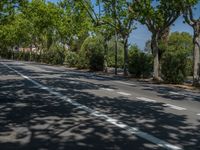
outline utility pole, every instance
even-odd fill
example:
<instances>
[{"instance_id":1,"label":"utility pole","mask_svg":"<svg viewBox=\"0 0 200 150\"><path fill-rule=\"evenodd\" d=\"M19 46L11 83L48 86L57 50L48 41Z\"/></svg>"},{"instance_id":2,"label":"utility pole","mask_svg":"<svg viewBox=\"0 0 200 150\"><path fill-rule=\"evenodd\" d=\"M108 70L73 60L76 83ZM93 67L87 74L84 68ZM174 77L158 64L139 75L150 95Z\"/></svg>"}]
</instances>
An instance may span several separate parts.
<instances>
[{"instance_id":1,"label":"utility pole","mask_svg":"<svg viewBox=\"0 0 200 150\"><path fill-rule=\"evenodd\" d=\"M117 27L117 20L116 5L116 1L118 0L115 0L114 3L114 12L115 26L115 75L117 75L118 61L118 42Z\"/></svg>"}]
</instances>

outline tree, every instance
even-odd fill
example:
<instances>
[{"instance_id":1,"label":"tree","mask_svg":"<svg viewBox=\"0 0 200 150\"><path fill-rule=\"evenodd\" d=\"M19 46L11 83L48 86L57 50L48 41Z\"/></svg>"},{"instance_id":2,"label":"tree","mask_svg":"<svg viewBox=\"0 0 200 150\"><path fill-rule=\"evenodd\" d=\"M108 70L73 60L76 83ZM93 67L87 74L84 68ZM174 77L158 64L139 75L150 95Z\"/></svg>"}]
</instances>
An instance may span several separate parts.
<instances>
[{"instance_id":1,"label":"tree","mask_svg":"<svg viewBox=\"0 0 200 150\"><path fill-rule=\"evenodd\" d=\"M134 26L133 22L135 18L134 18L132 14L132 17L130 17L129 12L129 7L130 3L125 0L102 0L104 8L105 14L106 17L110 18L110 19L116 26L117 32L120 36L122 38L122 42L124 46L124 75L127 75L128 73L127 66L128 68L128 39L130 35L130 34L134 28Z\"/></svg>"},{"instance_id":2,"label":"tree","mask_svg":"<svg viewBox=\"0 0 200 150\"><path fill-rule=\"evenodd\" d=\"M145 44L144 51L148 53L152 53L151 46L151 40L147 40Z\"/></svg>"},{"instance_id":3,"label":"tree","mask_svg":"<svg viewBox=\"0 0 200 150\"><path fill-rule=\"evenodd\" d=\"M12 1L5 0L1 0L0 3L0 25L7 23L12 20L15 14L19 9L20 11L21 6L23 6L27 4L27 0L19 1L21 0L10 0Z\"/></svg>"},{"instance_id":4,"label":"tree","mask_svg":"<svg viewBox=\"0 0 200 150\"><path fill-rule=\"evenodd\" d=\"M156 80L160 80L160 60L161 50L159 47L159 45L169 32L169 28L180 15L181 14L181 10L182 8L180 6L182 1L180 0L174 0L170 1L160 0L156 1L148 0L136 0L130 8L130 10L133 14L137 14L137 20L143 24L146 25L149 30L152 34L151 42L151 46L153 54L154 60L154 79Z\"/></svg>"},{"instance_id":5,"label":"tree","mask_svg":"<svg viewBox=\"0 0 200 150\"><path fill-rule=\"evenodd\" d=\"M187 73L184 75L192 75L193 70L192 63L192 59L193 41L193 36L186 32L174 32L172 33L171 33L168 40L167 47L165 53L166 54L164 59L162 56L162 63L164 63L163 61L169 59L166 59L166 56L170 56L176 58L180 60L182 60L182 64L184 64L185 63L187 68L186 68L185 72ZM179 64L177 64L176 67L174 67L172 66L176 64L171 65L171 68L168 68L168 71L177 68L178 65L181 65ZM181 58L183 55L185 59L181 59ZM167 64L171 63L170 62L166 63L163 65ZM180 58L177 57L180 56ZM165 68L167 67L165 66L164 66Z\"/></svg>"},{"instance_id":6,"label":"tree","mask_svg":"<svg viewBox=\"0 0 200 150\"><path fill-rule=\"evenodd\" d=\"M92 21L94 28L97 28L97 31L101 33L100 34L104 35L104 42L105 56L107 57L108 46L108 42L111 38L113 33L115 34L115 74L117 74L118 60L118 37L117 33L116 18L116 9L115 9L114 18L114 24L112 18L105 15L105 12L103 8L104 14L104 16L102 16L102 7L101 9L102 4L102 0L97 0L96 2L96 6L98 6L98 11L95 11L94 6L89 3L88 0L81 0L82 5L84 6L87 11L89 15L92 20ZM106 57L105 65L106 67L107 65L107 59ZM114 3L111 3L115 6L116 3L115 4L116 0ZM105 69L105 71L107 71L107 66ZM98 29L100 26L100 30ZM109 32L105 31L108 30ZM115 28L114 29L114 30L111 29Z\"/></svg>"},{"instance_id":7,"label":"tree","mask_svg":"<svg viewBox=\"0 0 200 150\"><path fill-rule=\"evenodd\" d=\"M82 3L88 11L88 13L91 17L95 26L97 26L108 25L109 27L114 29L115 33L115 39L116 37L115 44L115 74L117 74L117 69L118 47L117 43L118 39L118 35L121 38L124 46L124 75L127 75L128 57L128 40L129 36L133 29L133 22L134 18L129 16L129 9L130 2L129 2L122 0L98 0L96 1L98 6L99 6L99 12L95 11L95 10L90 4L88 7L86 0L82 0ZM110 37L113 37L109 35L108 37L112 38ZM103 16L100 15L104 14L103 15ZM101 7L102 5L102 9Z\"/></svg>"},{"instance_id":8,"label":"tree","mask_svg":"<svg viewBox=\"0 0 200 150\"><path fill-rule=\"evenodd\" d=\"M194 46L193 51L193 85L199 85L199 81L200 77L199 75L200 70L199 66L200 68L200 16L199 18L195 18L194 15L194 4L198 4L196 6L200 5L200 2L199 4L198 0L193 0L192 3L185 3L182 5L186 5L186 9L183 10L184 14L185 21L193 28L193 33L194 31L193 38L193 42Z\"/></svg>"},{"instance_id":9,"label":"tree","mask_svg":"<svg viewBox=\"0 0 200 150\"><path fill-rule=\"evenodd\" d=\"M31 46L33 43L41 53L44 50L49 50L53 43L54 43L57 41L58 27L61 22L62 14L61 10L54 4L52 3L46 3L45 1L41 0L34 0L31 2L29 2L28 6L23 9L23 13L25 17L25 19L29 20L29 25L31 29L30 31L29 29L29 33L31 36L30 42Z\"/></svg>"},{"instance_id":10,"label":"tree","mask_svg":"<svg viewBox=\"0 0 200 150\"><path fill-rule=\"evenodd\" d=\"M63 0L58 3L59 7L63 10L63 14L62 15L63 19L61 23L60 24L59 31L62 41L63 44L66 44L71 47L69 48L74 51L78 51L86 38L88 37L90 32L93 30L92 27L91 19L86 8L84 4L83 6L81 1L67 0ZM91 2L87 1L87 5L90 5L90 3Z\"/></svg>"},{"instance_id":11,"label":"tree","mask_svg":"<svg viewBox=\"0 0 200 150\"><path fill-rule=\"evenodd\" d=\"M5 53L9 50L12 50L13 46L17 43L15 42L19 42L17 38L20 34L21 35L24 30L23 29L19 29L19 25L23 25L22 26L25 24L21 21L21 16L19 15L18 14L21 9L21 7L25 5L27 1L26 0L22 1L18 0L14 0L10 1L9 1L4 0L0 1L0 42L1 40L0 47L1 53ZM18 32L17 28L18 29L20 30ZM14 17L17 16L17 18Z\"/></svg>"},{"instance_id":12,"label":"tree","mask_svg":"<svg viewBox=\"0 0 200 150\"><path fill-rule=\"evenodd\" d=\"M193 44L192 39L192 35L188 34L190 33L184 32L174 32L170 34L168 42L168 46L167 50L171 52L177 52L186 53L188 57L192 55Z\"/></svg>"}]
</instances>

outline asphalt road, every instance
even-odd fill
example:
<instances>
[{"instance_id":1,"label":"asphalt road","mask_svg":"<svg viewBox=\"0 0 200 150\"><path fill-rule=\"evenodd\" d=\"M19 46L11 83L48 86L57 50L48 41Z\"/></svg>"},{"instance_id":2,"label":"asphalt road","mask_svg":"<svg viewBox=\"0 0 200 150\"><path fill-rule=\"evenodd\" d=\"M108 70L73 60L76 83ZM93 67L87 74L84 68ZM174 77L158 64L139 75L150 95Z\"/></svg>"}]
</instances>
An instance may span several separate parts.
<instances>
[{"instance_id":1,"label":"asphalt road","mask_svg":"<svg viewBox=\"0 0 200 150\"><path fill-rule=\"evenodd\" d=\"M200 93L160 85L124 80L117 78L99 76L92 73L86 73L66 68L35 63L0 60L0 150L84 150L148 150L152 149L157 150L165 149L174 150L178 150L182 149L189 150L200 150Z\"/></svg>"}]
</instances>

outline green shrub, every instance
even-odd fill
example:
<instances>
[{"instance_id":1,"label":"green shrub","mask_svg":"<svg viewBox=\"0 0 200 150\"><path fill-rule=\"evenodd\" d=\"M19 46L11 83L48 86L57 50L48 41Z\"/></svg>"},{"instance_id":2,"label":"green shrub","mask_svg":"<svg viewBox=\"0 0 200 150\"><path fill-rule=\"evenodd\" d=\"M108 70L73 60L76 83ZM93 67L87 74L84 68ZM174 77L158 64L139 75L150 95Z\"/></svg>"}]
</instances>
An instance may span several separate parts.
<instances>
[{"instance_id":1,"label":"green shrub","mask_svg":"<svg viewBox=\"0 0 200 150\"><path fill-rule=\"evenodd\" d=\"M170 83L181 83L185 80L186 76L187 59L187 55L184 53L176 53L169 52L165 53L162 59L162 78L163 78L165 82Z\"/></svg>"},{"instance_id":2,"label":"green shrub","mask_svg":"<svg viewBox=\"0 0 200 150\"><path fill-rule=\"evenodd\" d=\"M87 68L94 71L102 71L104 67L104 53L103 40L101 36L97 36L93 37L88 37L84 42L79 53L79 58L77 67L80 68Z\"/></svg>"},{"instance_id":3,"label":"green shrub","mask_svg":"<svg viewBox=\"0 0 200 150\"><path fill-rule=\"evenodd\" d=\"M75 67L77 65L78 61L78 54L76 52L68 51L65 53L65 64L70 67Z\"/></svg>"},{"instance_id":4,"label":"green shrub","mask_svg":"<svg viewBox=\"0 0 200 150\"><path fill-rule=\"evenodd\" d=\"M186 75L189 76L193 76L193 60L191 58L187 58L186 72Z\"/></svg>"},{"instance_id":5,"label":"green shrub","mask_svg":"<svg viewBox=\"0 0 200 150\"><path fill-rule=\"evenodd\" d=\"M53 64L55 65L59 64L63 64L65 59L64 49L58 45L52 45L49 50L44 50L41 57L42 57L42 61L49 64Z\"/></svg>"},{"instance_id":6,"label":"green shrub","mask_svg":"<svg viewBox=\"0 0 200 150\"><path fill-rule=\"evenodd\" d=\"M89 59L89 69L95 71L103 71L104 67L104 55L103 54L99 52L94 52L96 53L91 53L91 55Z\"/></svg>"},{"instance_id":7,"label":"green shrub","mask_svg":"<svg viewBox=\"0 0 200 150\"><path fill-rule=\"evenodd\" d=\"M79 69L88 69L89 67L89 59L86 54L86 52L82 49L78 54L78 61L76 67Z\"/></svg>"},{"instance_id":8,"label":"green shrub","mask_svg":"<svg viewBox=\"0 0 200 150\"><path fill-rule=\"evenodd\" d=\"M153 67L152 62L152 56L149 54L144 53L136 49L132 49L134 50L129 51L129 64L128 69L130 74L131 74L135 77L149 77L151 74L153 69L151 68Z\"/></svg>"},{"instance_id":9,"label":"green shrub","mask_svg":"<svg viewBox=\"0 0 200 150\"><path fill-rule=\"evenodd\" d=\"M10 50L5 49L1 49L0 52L0 56L3 58L7 59L11 59L13 54L12 55L12 51Z\"/></svg>"}]
</instances>

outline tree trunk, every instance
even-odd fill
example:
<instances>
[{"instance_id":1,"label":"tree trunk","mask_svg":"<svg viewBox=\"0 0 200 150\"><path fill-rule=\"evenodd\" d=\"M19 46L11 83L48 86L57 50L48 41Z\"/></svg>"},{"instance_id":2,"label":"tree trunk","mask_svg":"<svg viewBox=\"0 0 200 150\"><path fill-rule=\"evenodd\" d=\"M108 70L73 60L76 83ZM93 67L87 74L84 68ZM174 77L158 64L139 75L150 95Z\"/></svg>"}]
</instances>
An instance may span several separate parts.
<instances>
[{"instance_id":1,"label":"tree trunk","mask_svg":"<svg viewBox=\"0 0 200 150\"><path fill-rule=\"evenodd\" d=\"M127 76L128 74L128 61L129 63L128 58L128 38L126 37L125 36L123 44L124 46L124 76Z\"/></svg>"},{"instance_id":2,"label":"tree trunk","mask_svg":"<svg viewBox=\"0 0 200 150\"><path fill-rule=\"evenodd\" d=\"M194 34L193 41L194 45L193 54L193 85L199 85L199 73L200 69L199 71L200 67L199 69L200 63L200 22L199 22L195 24L194 27Z\"/></svg>"},{"instance_id":3,"label":"tree trunk","mask_svg":"<svg viewBox=\"0 0 200 150\"><path fill-rule=\"evenodd\" d=\"M116 29L115 30L115 74L116 76L118 72L118 68L117 70L118 66L118 37Z\"/></svg>"},{"instance_id":4,"label":"tree trunk","mask_svg":"<svg viewBox=\"0 0 200 150\"><path fill-rule=\"evenodd\" d=\"M157 37L159 36L155 35L152 35L151 46L154 59L153 72L153 79L158 81L159 80L160 80L159 72L160 68L159 65L160 67L159 56L159 50L158 43L158 39Z\"/></svg>"},{"instance_id":5,"label":"tree trunk","mask_svg":"<svg viewBox=\"0 0 200 150\"><path fill-rule=\"evenodd\" d=\"M108 63L107 59L108 55L107 57L108 53L108 41L106 38L104 41L104 70L106 74L108 71Z\"/></svg>"}]
</instances>

